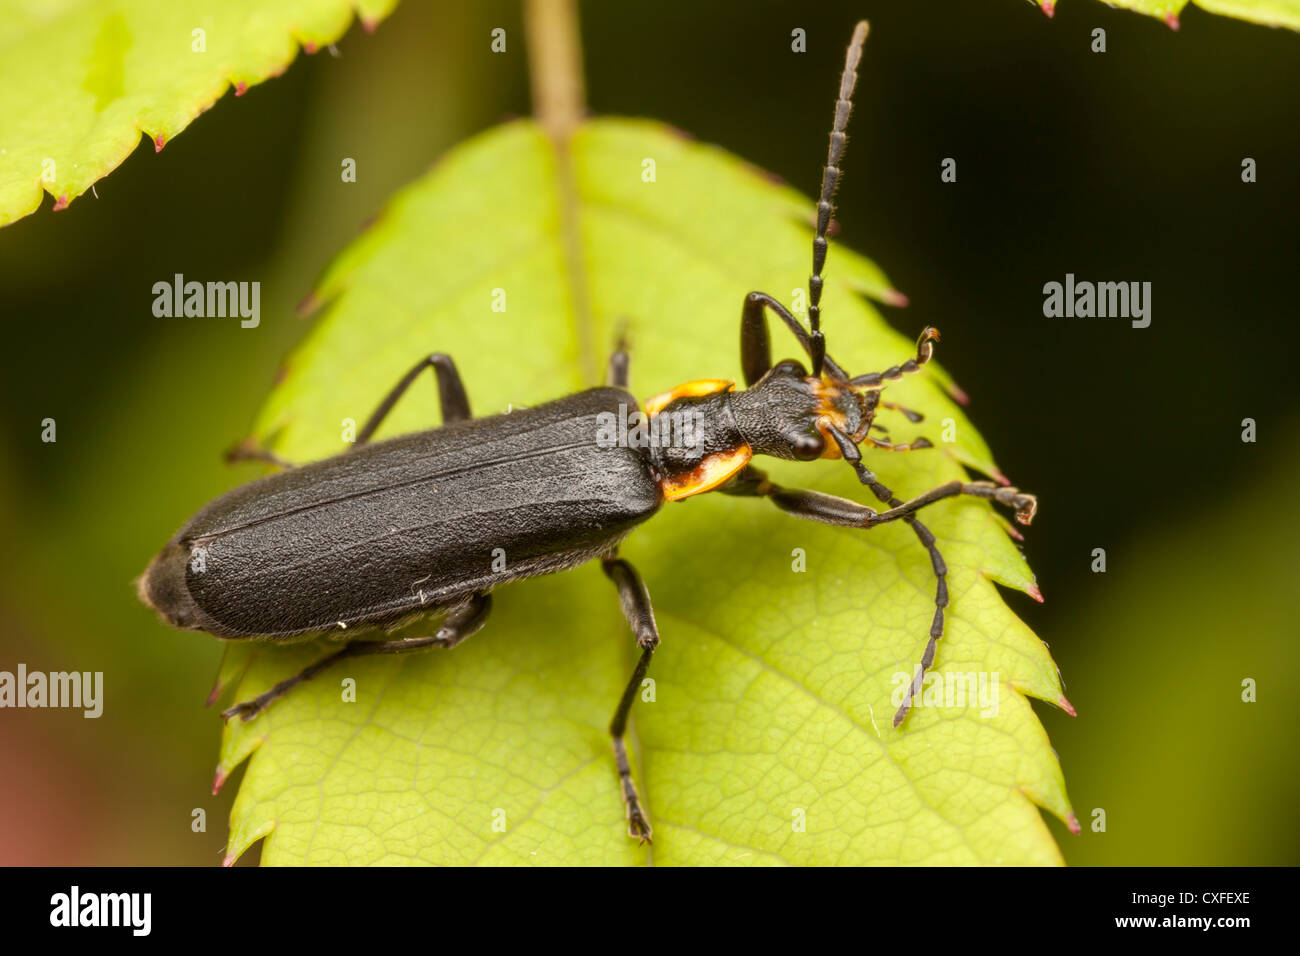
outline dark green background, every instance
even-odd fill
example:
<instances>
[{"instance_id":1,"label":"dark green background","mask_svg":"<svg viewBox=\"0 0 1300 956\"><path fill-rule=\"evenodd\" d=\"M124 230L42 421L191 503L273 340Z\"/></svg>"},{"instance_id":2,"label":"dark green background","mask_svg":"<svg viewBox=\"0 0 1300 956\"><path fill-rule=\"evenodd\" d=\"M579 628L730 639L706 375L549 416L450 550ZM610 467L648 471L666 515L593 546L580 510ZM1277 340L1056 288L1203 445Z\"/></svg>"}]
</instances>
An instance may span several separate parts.
<instances>
[{"instance_id":1,"label":"dark green background","mask_svg":"<svg viewBox=\"0 0 1300 956\"><path fill-rule=\"evenodd\" d=\"M1300 185L1300 36L1186 10L1182 31L1087 0L1064 0L1053 21L1019 0L907 2L585 4L583 9L588 95L593 112L660 118L770 170L809 194L817 188L842 50L856 17L872 20L838 212L842 240L874 258L912 302L888 318L908 334L931 322L945 332L940 358L974 400L969 410L1008 475L1040 496L1043 510L1025 546L1048 602L1007 599L1052 647L1079 718L1040 707L1086 833L1074 838L1052 822L1069 863L1296 863L1297 630L1292 610L1300 517L1290 479L1299 463L1300 417L1290 375L1298 349L1295 266ZM0 304L4 317L0 478L0 668L104 670L107 713L96 722L66 711L0 711L0 863L216 863L234 788L208 796L220 724L202 705L220 654L214 639L166 630L136 603L130 582L175 528L206 498L256 473L221 466L218 453L244 434L281 358L308 328L292 311L323 268L392 194L458 141L530 106L521 15L512 3L406 4L371 37L355 27L331 55L302 56L285 76L219 103L156 156L149 143L66 212L41 211L0 231ZM174 275L262 281L262 325L154 319L151 286ZM1043 319L1041 287L1071 271L1082 279L1151 281L1153 325L1137 331L1122 320ZM508 54L489 53L489 30L507 28ZM466 221L465 243L487 239L491 223ZM357 159L358 183L339 182L341 157ZM939 182L942 158L958 159L958 183ZM807 29L808 54L789 52L792 28ZM39 441L44 417L58 419L58 444ZM1241 680L1257 680L1259 703L1240 703ZM1258 160L1258 183L1240 182L1244 156ZM190 832L191 808L207 809L207 833ZM1258 421L1258 443L1240 442L1242 418ZM1090 53L1092 28L1107 29L1107 53ZM1107 574L1090 573L1094 547L1108 550ZM1094 807L1107 811L1106 833L1091 832Z\"/></svg>"}]
</instances>

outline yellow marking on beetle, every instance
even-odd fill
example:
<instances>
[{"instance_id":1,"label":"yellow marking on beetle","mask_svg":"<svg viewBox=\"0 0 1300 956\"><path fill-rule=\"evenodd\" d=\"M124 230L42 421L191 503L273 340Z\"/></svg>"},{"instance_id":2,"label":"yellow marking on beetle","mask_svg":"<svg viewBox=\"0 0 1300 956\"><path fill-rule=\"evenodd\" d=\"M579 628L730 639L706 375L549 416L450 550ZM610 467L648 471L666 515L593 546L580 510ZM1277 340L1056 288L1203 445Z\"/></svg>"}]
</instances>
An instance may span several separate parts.
<instances>
[{"instance_id":1,"label":"yellow marking on beetle","mask_svg":"<svg viewBox=\"0 0 1300 956\"><path fill-rule=\"evenodd\" d=\"M821 456L824 459L838 459L843 457L838 445L829 430L832 425L842 432L848 432L848 422L839 402L852 393L830 382L823 378L813 384L813 393L817 400L815 426L825 442L825 448Z\"/></svg>"},{"instance_id":2,"label":"yellow marking on beetle","mask_svg":"<svg viewBox=\"0 0 1300 956\"><path fill-rule=\"evenodd\" d=\"M707 455L694 470L685 475L661 479L660 485L666 500L674 501L712 490L728 480L749 463L753 456L752 448L746 443L737 448Z\"/></svg>"},{"instance_id":3,"label":"yellow marking on beetle","mask_svg":"<svg viewBox=\"0 0 1300 956\"><path fill-rule=\"evenodd\" d=\"M824 449L820 457L824 459L838 460L843 456L838 444L829 430L829 425L834 424L842 430L841 423L832 421L828 416L822 415L816 419L816 426L824 442Z\"/></svg>"},{"instance_id":4,"label":"yellow marking on beetle","mask_svg":"<svg viewBox=\"0 0 1300 956\"><path fill-rule=\"evenodd\" d=\"M728 390L734 387L734 381L719 379L704 379L684 383L666 392L661 393L646 400L644 409L648 415L656 415L672 402L681 398L698 397Z\"/></svg>"}]
</instances>

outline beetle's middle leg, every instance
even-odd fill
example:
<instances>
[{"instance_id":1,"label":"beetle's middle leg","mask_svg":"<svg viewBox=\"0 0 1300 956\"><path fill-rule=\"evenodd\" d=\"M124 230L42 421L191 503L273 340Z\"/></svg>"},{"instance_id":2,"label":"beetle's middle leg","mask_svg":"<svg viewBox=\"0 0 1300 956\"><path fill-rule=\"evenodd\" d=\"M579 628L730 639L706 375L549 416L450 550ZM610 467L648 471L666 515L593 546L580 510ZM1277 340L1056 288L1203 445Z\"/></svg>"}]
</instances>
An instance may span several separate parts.
<instances>
[{"instance_id":1,"label":"beetle's middle leg","mask_svg":"<svg viewBox=\"0 0 1300 956\"><path fill-rule=\"evenodd\" d=\"M620 338L615 350L611 355L607 367L606 382L608 386L625 389L629 388L630 359L625 339Z\"/></svg>"},{"instance_id":2,"label":"beetle's middle leg","mask_svg":"<svg viewBox=\"0 0 1300 956\"><path fill-rule=\"evenodd\" d=\"M630 710L644 678L654 651L660 640L648 592L644 583L633 567L627 561L614 557L602 558L603 571L617 586L622 610L636 637L641 653L631 678L623 694L609 728L612 740L628 824L628 835L644 843L651 842L652 831L631 774L631 770L624 737Z\"/></svg>"},{"instance_id":3,"label":"beetle's middle leg","mask_svg":"<svg viewBox=\"0 0 1300 956\"><path fill-rule=\"evenodd\" d=\"M398 654L434 647L450 649L479 631L484 625L491 609L491 597L486 592L474 595L465 603L451 610L438 631L433 636L381 641L357 640L309 665L297 674L280 682L250 701L239 703L224 711L221 716L227 719L237 716L247 722L265 710L275 701L300 684L310 679L345 658L383 654Z\"/></svg>"}]
</instances>

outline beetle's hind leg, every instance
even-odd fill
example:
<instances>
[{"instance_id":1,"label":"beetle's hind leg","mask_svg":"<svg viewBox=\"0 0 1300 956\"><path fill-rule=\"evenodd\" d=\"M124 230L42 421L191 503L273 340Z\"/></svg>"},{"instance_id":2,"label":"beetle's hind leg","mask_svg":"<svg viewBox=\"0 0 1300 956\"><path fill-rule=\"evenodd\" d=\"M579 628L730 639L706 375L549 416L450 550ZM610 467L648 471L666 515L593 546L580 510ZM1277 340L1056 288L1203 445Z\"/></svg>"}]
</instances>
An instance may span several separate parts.
<instances>
[{"instance_id":1,"label":"beetle's hind leg","mask_svg":"<svg viewBox=\"0 0 1300 956\"><path fill-rule=\"evenodd\" d=\"M256 698L234 705L220 715L227 720L237 716L244 721L249 721L264 711L274 702L296 687L327 669L344 658L382 654L398 654L435 647L450 649L474 634L483 627L491 609L491 598L486 592L474 595L465 603L451 610L439 630L433 636L381 641L357 640L309 665L297 674L278 683Z\"/></svg>"},{"instance_id":2,"label":"beetle's hind leg","mask_svg":"<svg viewBox=\"0 0 1300 956\"><path fill-rule=\"evenodd\" d=\"M468 397L458 371L451 357L443 353L434 353L422 359L403 376L375 410L357 435L354 447L362 446L368 442L399 400L425 369L432 369L436 377L443 421L444 425L472 419Z\"/></svg>"},{"instance_id":3,"label":"beetle's hind leg","mask_svg":"<svg viewBox=\"0 0 1300 956\"><path fill-rule=\"evenodd\" d=\"M434 369L438 385L443 424L469 420L472 416L466 391L453 360L447 354L435 353L422 359L399 380L373 413L356 437L353 448L367 444L397 402L426 368ZM297 467L249 438L230 449L224 455L225 461L231 464L244 461L260 461L287 469Z\"/></svg>"},{"instance_id":4,"label":"beetle's hind leg","mask_svg":"<svg viewBox=\"0 0 1300 956\"><path fill-rule=\"evenodd\" d=\"M651 659L660 639L647 589L637 572L627 561L613 557L602 558L603 571L617 586L622 610L636 637L641 653L630 680L625 689L609 728L612 741L628 825L628 835L644 843L651 842L652 830L633 781L625 740L626 729L631 707L644 679Z\"/></svg>"}]
</instances>

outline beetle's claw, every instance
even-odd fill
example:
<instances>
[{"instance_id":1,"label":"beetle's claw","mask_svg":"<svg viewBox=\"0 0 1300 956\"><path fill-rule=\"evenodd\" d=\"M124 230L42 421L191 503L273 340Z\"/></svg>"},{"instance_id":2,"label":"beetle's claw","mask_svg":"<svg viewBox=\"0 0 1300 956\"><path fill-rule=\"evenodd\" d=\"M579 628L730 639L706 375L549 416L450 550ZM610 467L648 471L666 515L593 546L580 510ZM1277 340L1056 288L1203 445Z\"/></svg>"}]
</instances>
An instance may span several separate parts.
<instances>
[{"instance_id":1,"label":"beetle's claw","mask_svg":"<svg viewBox=\"0 0 1300 956\"><path fill-rule=\"evenodd\" d=\"M251 720L261 710L256 701L238 703L221 713L221 717L227 721L237 716L244 722Z\"/></svg>"}]
</instances>

